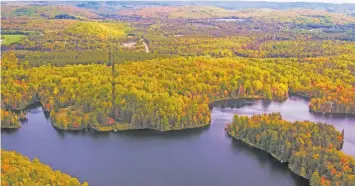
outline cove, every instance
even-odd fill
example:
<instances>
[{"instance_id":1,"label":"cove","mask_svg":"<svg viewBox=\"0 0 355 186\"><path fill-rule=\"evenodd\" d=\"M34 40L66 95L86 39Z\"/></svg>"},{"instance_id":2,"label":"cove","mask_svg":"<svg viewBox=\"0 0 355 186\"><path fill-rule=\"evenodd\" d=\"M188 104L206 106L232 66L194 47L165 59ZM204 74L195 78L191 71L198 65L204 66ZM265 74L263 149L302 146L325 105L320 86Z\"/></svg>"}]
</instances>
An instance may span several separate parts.
<instances>
[{"instance_id":1,"label":"cove","mask_svg":"<svg viewBox=\"0 0 355 186\"><path fill-rule=\"evenodd\" d=\"M83 131L61 131L54 128L40 107L30 109L28 116L28 121L23 123L23 128L16 130L1 130L2 149L9 150L15 150L31 158L38 157L42 162L73 176L78 177L80 181L88 181L90 185L106 186L117 185L135 186L146 185L166 186L195 185L219 185L223 186L233 185L298 186L307 185L308 181L290 172L286 164L282 164L266 153L231 138L224 130L225 124L231 122L234 114L248 115L273 112L281 112L283 118L291 121L298 120L308 120L332 123L338 130L345 129L344 152L355 156L354 137L349 132L355 131L354 118L336 117L310 114L308 110L308 102L292 95L287 101L279 102L258 100L239 108L231 108L233 105L221 105L212 109L211 125L206 128L177 131L162 133L149 130L140 130L104 133Z\"/></svg>"}]
</instances>

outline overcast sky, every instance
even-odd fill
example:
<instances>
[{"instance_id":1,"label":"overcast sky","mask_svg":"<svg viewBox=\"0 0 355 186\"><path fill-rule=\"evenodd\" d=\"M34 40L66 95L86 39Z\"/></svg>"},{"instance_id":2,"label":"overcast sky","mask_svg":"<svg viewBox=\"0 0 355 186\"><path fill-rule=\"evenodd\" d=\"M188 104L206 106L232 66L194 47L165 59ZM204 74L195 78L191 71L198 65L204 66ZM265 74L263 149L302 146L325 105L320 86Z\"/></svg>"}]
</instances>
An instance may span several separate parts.
<instances>
[{"instance_id":1,"label":"overcast sky","mask_svg":"<svg viewBox=\"0 0 355 186\"><path fill-rule=\"evenodd\" d=\"M277 2L315 2L332 3L337 3L335 4L342 3L355 3L355 0L241 0L244 1L260 1ZM123 0L126 1L167 1L165 0ZM101 1L99 0L63 0L66 1ZM219 1L217 0L196 0L199 1ZM61 0L41 0L44 1L63 1ZM178 0L181 1L197 1L195 0ZM18 1L16 0L0 0L3 1ZM21 0L24 1L39 1L37 0ZM221 0L224 1L239 1L237 0ZM109 0L112 1L120 1L118 0ZM169 0L172 1L177 1L175 0Z\"/></svg>"},{"instance_id":2,"label":"overcast sky","mask_svg":"<svg viewBox=\"0 0 355 186\"><path fill-rule=\"evenodd\" d=\"M332 3L355 3L355 0L266 0L264 1L279 2L317 2ZM259 0L247 0L250 1L261 1Z\"/></svg>"},{"instance_id":3,"label":"overcast sky","mask_svg":"<svg viewBox=\"0 0 355 186\"><path fill-rule=\"evenodd\" d=\"M355 3L355 0L220 0L223 1L260 1L277 2L315 2L332 3ZM196 0L199 1L217 1L215 0ZM195 1L193 0L180 0L183 1ZM156 0L159 1L166 1L164 0ZM138 0L135 0L132 1L137 1ZM155 0L151 0L153 1Z\"/></svg>"}]
</instances>

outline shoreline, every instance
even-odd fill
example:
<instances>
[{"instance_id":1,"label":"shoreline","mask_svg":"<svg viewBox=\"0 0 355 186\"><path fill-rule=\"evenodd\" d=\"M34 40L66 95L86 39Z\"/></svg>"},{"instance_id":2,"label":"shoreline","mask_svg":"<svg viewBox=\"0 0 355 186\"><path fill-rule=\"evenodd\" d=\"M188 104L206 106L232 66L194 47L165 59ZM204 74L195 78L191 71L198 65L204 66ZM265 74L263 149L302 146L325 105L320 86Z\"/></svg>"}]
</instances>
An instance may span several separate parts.
<instances>
[{"instance_id":1,"label":"shoreline","mask_svg":"<svg viewBox=\"0 0 355 186\"><path fill-rule=\"evenodd\" d=\"M73 129L75 128L69 129L64 129L56 125L51 121L53 127L58 130L65 131L84 131L103 132L120 132L124 131L141 130L152 130L160 133L165 132L169 132L187 130L204 128L208 128L210 125L210 123L205 124L191 127L187 127L179 129L175 128L167 130L159 130L152 128L122 128L126 126L122 126L124 125L129 126L129 124L127 123L123 124L119 123L113 126L100 126L100 128L98 128L94 126L83 128L79 128Z\"/></svg>"},{"instance_id":2,"label":"shoreline","mask_svg":"<svg viewBox=\"0 0 355 186\"><path fill-rule=\"evenodd\" d=\"M334 116L339 116L352 117L350 118L355 117L355 113L349 113L333 112L326 112L318 111L311 109L309 109L309 112L315 115L331 116L329 117Z\"/></svg>"},{"instance_id":3,"label":"shoreline","mask_svg":"<svg viewBox=\"0 0 355 186\"><path fill-rule=\"evenodd\" d=\"M318 115L335 116L342 116L351 117L355 117L355 113L351 113L350 111L350 113L338 112L326 112L314 110L309 107L309 112L311 112L313 114ZM289 95L297 96L302 98L308 101L310 101L312 98L304 94L296 92L290 92Z\"/></svg>"},{"instance_id":4,"label":"shoreline","mask_svg":"<svg viewBox=\"0 0 355 186\"><path fill-rule=\"evenodd\" d=\"M174 131L178 131L186 129L199 128L210 125L210 123L197 126L190 126L183 128L179 129L175 128L171 128L167 130L162 130L151 128L131 128L129 123L117 123L113 126L94 126L82 128L74 128L66 129L59 127L51 120L52 126L59 130L68 131L76 131L93 130L99 132L122 131L131 130L135 130L148 129L163 132ZM288 99L289 97L282 99L281 98L277 99L267 99L263 97L259 96L251 96L247 97L231 97L223 99L217 99L210 102L208 106L211 110L216 104L224 102L232 101L239 102L238 109L252 103L254 101L260 100L264 100L282 102ZM326 113L309 109L312 114L319 115L327 116L331 117L332 116L355 117L355 113ZM22 109L8 109L15 112L20 112L31 108L32 107L37 106L42 107L41 101L37 101L28 105L27 105ZM289 92L289 96L298 96L309 101L311 99L305 95L293 92ZM8 127L0 127L3 129L10 128ZM44 113L48 111L43 110Z\"/></svg>"},{"instance_id":5,"label":"shoreline","mask_svg":"<svg viewBox=\"0 0 355 186\"><path fill-rule=\"evenodd\" d=\"M243 142L245 144L250 146L254 148L262 151L262 152L270 155L282 164L287 164L289 170L296 175L301 177L307 180L308 181L309 181L311 180L307 178L300 175L293 170L290 166L288 161L283 162L276 156L277 155L270 152L264 150L251 143L246 140L237 138L236 137L231 135L227 129L227 127L228 123L225 128L225 130L230 137L234 139L231 140L237 140Z\"/></svg>"}]
</instances>

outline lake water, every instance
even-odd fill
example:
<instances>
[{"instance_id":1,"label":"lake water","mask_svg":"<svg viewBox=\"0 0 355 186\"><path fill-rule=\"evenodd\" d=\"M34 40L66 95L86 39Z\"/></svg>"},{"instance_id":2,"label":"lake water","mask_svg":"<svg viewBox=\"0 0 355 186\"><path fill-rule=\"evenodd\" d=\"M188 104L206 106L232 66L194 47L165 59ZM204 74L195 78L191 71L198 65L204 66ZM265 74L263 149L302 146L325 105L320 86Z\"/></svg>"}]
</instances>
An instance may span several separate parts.
<instances>
[{"instance_id":1,"label":"lake water","mask_svg":"<svg viewBox=\"0 0 355 186\"><path fill-rule=\"evenodd\" d=\"M229 22L241 22L245 20L246 19L242 19L230 18L225 18L223 19L215 19L216 21Z\"/></svg>"},{"instance_id":2,"label":"lake water","mask_svg":"<svg viewBox=\"0 0 355 186\"><path fill-rule=\"evenodd\" d=\"M239 108L213 108L212 113L212 119L210 127L202 129L195 129L163 133L147 130L103 133L91 132L65 132L54 129L46 118L41 108L32 109L28 114L28 120L21 129L13 131L6 130L1 132L2 148L8 150L15 150L31 158L38 157L40 161L73 176L78 177L80 181L88 181L90 185L99 186L113 186L117 185L132 186L191 186L228 186L232 185L241 186L301 186L309 184L306 180L289 171L286 164L282 164L264 152L253 148L228 136L224 130L225 124L231 122L234 113L249 115L275 111L281 112L284 118L290 120L310 120L334 123L337 129L345 129L345 136L344 151L349 154L355 155L354 149L355 136L350 136L350 131L355 131L354 119L346 118L330 118L322 116L315 116L308 113L308 102L294 96L282 103L257 101L252 105Z\"/></svg>"}]
</instances>

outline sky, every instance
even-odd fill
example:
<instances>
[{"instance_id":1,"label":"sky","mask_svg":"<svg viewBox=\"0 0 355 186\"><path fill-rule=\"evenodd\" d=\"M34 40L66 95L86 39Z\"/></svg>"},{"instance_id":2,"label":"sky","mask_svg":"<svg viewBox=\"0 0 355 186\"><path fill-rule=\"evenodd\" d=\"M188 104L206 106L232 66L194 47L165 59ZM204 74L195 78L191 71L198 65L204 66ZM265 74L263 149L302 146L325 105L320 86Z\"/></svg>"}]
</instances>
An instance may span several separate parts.
<instances>
[{"instance_id":1,"label":"sky","mask_svg":"<svg viewBox=\"0 0 355 186\"><path fill-rule=\"evenodd\" d=\"M266 0L264 1L279 2L316 2L331 3L355 3L355 0ZM247 0L250 1L261 1L259 0Z\"/></svg>"},{"instance_id":2,"label":"sky","mask_svg":"<svg viewBox=\"0 0 355 186\"><path fill-rule=\"evenodd\" d=\"M311 2L332 3L336 4L343 3L355 3L355 0L238 0L241 1L258 1L277 2ZM165 0L123 0L126 1L167 1ZM88 1L86 0L63 0L66 1ZM44 1L64 1L62 0L41 0ZM217 0L196 0L199 1L219 1ZM181 1L197 1L195 0L178 0ZM3 1L18 1L16 0L0 0ZM41 1L39 0L23 0L26 1ZM237 0L221 0L224 1L239 1ZM90 1L102 1L100 0L87 0ZM119 1L121 0L108 0L110 1ZM175 0L167 0L170 1L177 1Z\"/></svg>"},{"instance_id":3,"label":"sky","mask_svg":"<svg viewBox=\"0 0 355 186\"><path fill-rule=\"evenodd\" d=\"M355 0L220 0L223 1L259 1L276 2L315 2L328 3L332 3L336 4L341 3L355 3ZM219 1L217 0L196 0L199 1ZM184 1L197 1L195 0L181 0ZM166 1L164 0L156 0L159 1ZM153 1L155 0L151 0ZM175 0L171 0L173 1Z\"/></svg>"}]
</instances>

